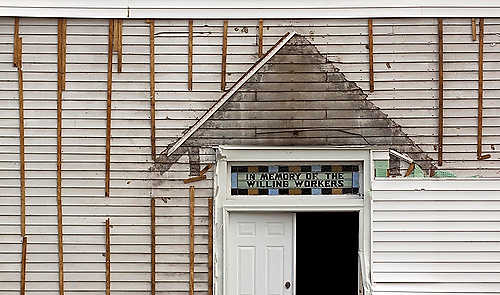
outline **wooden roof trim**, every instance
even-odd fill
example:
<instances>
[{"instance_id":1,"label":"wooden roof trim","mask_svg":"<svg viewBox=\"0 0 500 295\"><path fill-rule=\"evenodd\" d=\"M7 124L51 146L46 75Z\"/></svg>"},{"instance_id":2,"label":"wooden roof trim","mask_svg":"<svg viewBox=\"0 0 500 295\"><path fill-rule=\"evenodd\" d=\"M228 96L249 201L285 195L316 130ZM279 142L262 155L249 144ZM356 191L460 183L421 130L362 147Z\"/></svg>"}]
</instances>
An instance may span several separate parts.
<instances>
[{"instance_id":1,"label":"wooden roof trim","mask_svg":"<svg viewBox=\"0 0 500 295\"><path fill-rule=\"evenodd\" d=\"M295 32L288 32L264 55L256 62L252 66L248 71L243 74L237 82L233 84L231 88L223 94L215 104L193 125L189 128L187 132L174 143L167 151L167 157L171 155L188 139L214 114L256 73L296 34Z\"/></svg>"}]
</instances>

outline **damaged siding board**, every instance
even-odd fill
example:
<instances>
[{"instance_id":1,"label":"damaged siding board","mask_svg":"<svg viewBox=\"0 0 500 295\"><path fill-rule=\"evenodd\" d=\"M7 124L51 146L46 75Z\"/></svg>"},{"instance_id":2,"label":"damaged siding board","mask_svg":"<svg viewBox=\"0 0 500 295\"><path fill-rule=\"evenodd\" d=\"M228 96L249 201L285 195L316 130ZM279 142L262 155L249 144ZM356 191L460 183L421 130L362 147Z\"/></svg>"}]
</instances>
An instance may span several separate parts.
<instances>
[{"instance_id":1,"label":"damaged siding board","mask_svg":"<svg viewBox=\"0 0 500 295\"><path fill-rule=\"evenodd\" d=\"M105 171L107 19L69 19L67 25L67 66L62 125L62 191L64 207L65 288L67 293L77 293L85 288L95 293L104 293L105 245L103 222L108 217L112 219L113 291L144 295L150 288L150 196L156 196L157 235L157 293L187 294L189 282L189 189L182 181L189 177L195 155L184 154L161 176L151 173L150 139L149 26L142 20L123 20L123 72L118 74L114 63L110 187L110 199L103 199ZM57 257L57 205L54 197L56 188L57 138L57 19L21 18L20 35L23 39L26 164L26 228L29 239L27 287L30 292L57 294L58 284ZM445 50L444 169L452 170L461 176L498 176L499 162L500 90L498 86L500 47L495 33L500 32L500 19L485 19L484 88L484 118L483 141L485 151L493 157L478 164L475 158L476 133L477 45L470 40L470 19L446 19ZM374 67L377 90L366 98L394 121L430 157L437 159L436 143L437 71L436 19L378 19L374 28L374 45L377 56ZM157 143L159 152L180 137L220 96L222 20L194 20L193 92L186 91L188 57L185 41L189 33L185 20L157 20L155 24ZM352 127L355 118L348 94L332 96L310 88L306 91L287 92L271 90L255 96L255 91L240 92L239 100L231 103L221 118L206 126L198 142L188 143L195 148L229 138L237 138L242 143L283 142L283 136L273 132L275 120L260 120L259 129L247 124L252 120L239 120L240 116L259 119L277 110L280 120L295 124L287 113L295 109L304 128L327 127ZM0 255L1 294L18 294L21 247L19 235L19 153L17 73L12 66L13 18L0 18L0 224L2 228ZM294 30L305 37L352 82L368 94L367 19L337 20L265 20L263 46L264 53L286 32ZM227 89L258 59L258 20L230 20L228 31L227 64ZM195 290L207 292L208 198L213 196L213 172L209 171L205 180L196 183L195 217ZM347 138L358 143L360 137L318 130L299 132L297 137L319 142L327 134L333 135L327 143ZM290 85L292 66L282 65L278 71L269 74L263 83L270 87ZM306 83L324 87L329 77L304 63L299 72ZM373 120L349 130L355 133L363 133L369 142L385 132ZM201 167L216 160L211 149L201 148L198 153ZM209 128L238 121L238 128L227 128L223 134ZM427 252L408 254L409 259L426 259ZM469 268L482 269L486 260L478 260ZM444 262L466 256L447 253ZM378 257L398 258L398 253L380 253ZM496 218L497 211L483 213L484 218ZM477 218L472 211L464 212L463 218ZM448 211L451 217L461 218L458 212ZM473 254L491 260L493 256ZM252 111L257 105L263 113ZM311 112L309 105L319 109ZM403 137L394 135L396 141Z\"/></svg>"},{"instance_id":2,"label":"damaged siding board","mask_svg":"<svg viewBox=\"0 0 500 295\"><path fill-rule=\"evenodd\" d=\"M144 295L150 288L149 206L151 193L149 122L149 50L148 26L141 21L131 22L124 21L124 54L123 73L114 73L110 186L111 199L107 201L102 197L104 176L106 113L106 69L107 31L106 20L68 20L67 86L63 103L62 160L62 190L64 207L65 289L67 293L77 293L83 290L104 294L105 240L103 221L110 216L114 225L111 243L113 262L112 285L113 291ZM56 188L57 66L57 20L39 19L21 19L20 34L27 43L24 63L25 69L26 155L27 235L29 239L27 290L47 294L58 294L57 247L57 208L54 196ZM0 189L0 223L2 227L0 258L2 267L0 294L18 294L21 247L19 235L19 169L17 81L9 78L11 74L17 74L11 66L11 54L2 49L11 45L13 20L0 18L0 68L3 74L0 83L1 126ZM154 194L169 197L169 207L162 200L157 200L157 260L158 292L182 293L187 290L189 237L183 230L188 227L188 191L182 180L190 176L189 158L183 159L168 174L169 180L157 185ZM195 250L197 254L195 268L195 284L197 290L207 290L207 197L212 196L212 174L208 171L206 180L197 184L196 231ZM144 79L138 77L129 66L138 64L144 67ZM205 163L213 162L214 157L205 150L200 156ZM135 28L143 30L144 34L130 33ZM131 55L135 57L134 64L126 57ZM132 88L126 85L134 80Z\"/></svg>"}]
</instances>

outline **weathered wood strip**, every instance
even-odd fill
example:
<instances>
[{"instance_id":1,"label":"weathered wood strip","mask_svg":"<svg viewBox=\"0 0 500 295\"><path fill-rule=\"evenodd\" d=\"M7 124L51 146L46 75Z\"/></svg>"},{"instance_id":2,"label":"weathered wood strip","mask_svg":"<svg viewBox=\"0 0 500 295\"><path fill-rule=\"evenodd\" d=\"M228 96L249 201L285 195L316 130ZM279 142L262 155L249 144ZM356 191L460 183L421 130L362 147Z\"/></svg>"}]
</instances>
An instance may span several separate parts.
<instances>
[{"instance_id":1,"label":"weathered wood strip","mask_svg":"<svg viewBox=\"0 0 500 295\"><path fill-rule=\"evenodd\" d=\"M259 30L258 52L258 57L261 58L263 54L263 19L259 19L259 27L258 32Z\"/></svg>"},{"instance_id":2,"label":"weathered wood strip","mask_svg":"<svg viewBox=\"0 0 500 295\"><path fill-rule=\"evenodd\" d=\"M27 237L23 235L22 240L22 246L21 265L21 275L20 294L23 295L25 294L26 286L26 274L27 254Z\"/></svg>"},{"instance_id":3,"label":"weathered wood strip","mask_svg":"<svg viewBox=\"0 0 500 295\"><path fill-rule=\"evenodd\" d=\"M372 19L368 19L368 29L369 45L368 43L369 51L369 68L370 92L374 92L374 61L373 34L373 21Z\"/></svg>"},{"instance_id":4,"label":"weathered wood strip","mask_svg":"<svg viewBox=\"0 0 500 295\"><path fill-rule=\"evenodd\" d=\"M223 32L222 47L222 51L221 72L221 91L225 91L226 86L226 82L227 56L227 45L228 25L228 21L224 19L223 24Z\"/></svg>"},{"instance_id":5,"label":"weathered wood strip","mask_svg":"<svg viewBox=\"0 0 500 295\"><path fill-rule=\"evenodd\" d=\"M413 172L415 168L415 163L410 163L410 164L404 176L404 177L408 177Z\"/></svg>"},{"instance_id":6,"label":"weathered wood strip","mask_svg":"<svg viewBox=\"0 0 500 295\"><path fill-rule=\"evenodd\" d=\"M122 73L123 63L123 20L120 19L119 22L119 38L118 57L118 72Z\"/></svg>"},{"instance_id":7,"label":"weathered wood strip","mask_svg":"<svg viewBox=\"0 0 500 295\"><path fill-rule=\"evenodd\" d=\"M154 197L151 197L151 212L150 210L151 220L151 294L154 295L156 290L156 210L155 206L156 206Z\"/></svg>"},{"instance_id":8,"label":"weathered wood strip","mask_svg":"<svg viewBox=\"0 0 500 295\"><path fill-rule=\"evenodd\" d=\"M19 19L16 16L14 26L14 38L13 42L14 46L13 61L14 66L18 68L18 87L19 131L19 144L20 166L20 228L21 236L25 237L26 217L26 212L25 205L26 201L25 160L25 146L24 113L24 87L22 65L22 38L19 37Z\"/></svg>"},{"instance_id":9,"label":"weathered wood strip","mask_svg":"<svg viewBox=\"0 0 500 295\"><path fill-rule=\"evenodd\" d=\"M213 165L211 164L206 165L200 172L199 175L202 176L206 174L212 167Z\"/></svg>"},{"instance_id":10,"label":"weathered wood strip","mask_svg":"<svg viewBox=\"0 0 500 295\"><path fill-rule=\"evenodd\" d=\"M188 39L188 90L192 92L193 76L193 20L189 20L188 23L189 30Z\"/></svg>"},{"instance_id":11,"label":"weathered wood strip","mask_svg":"<svg viewBox=\"0 0 500 295\"><path fill-rule=\"evenodd\" d=\"M110 295L111 285L110 261L110 219L108 218L106 219L105 230L105 234L106 236L105 241L106 245L105 246L106 252L105 256L106 260L106 295Z\"/></svg>"},{"instance_id":12,"label":"weathered wood strip","mask_svg":"<svg viewBox=\"0 0 500 295\"><path fill-rule=\"evenodd\" d=\"M208 295L213 295L213 197L209 197L208 200Z\"/></svg>"},{"instance_id":13,"label":"weathered wood strip","mask_svg":"<svg viewBox=\"0 0 500 295\"><path fill-rule=\"evenodd\" d=\"M108 45L108 49L107 72L107 105L106 128L106 153L105 176L105 197L110 197L110 165L111 125L111 114L112 92L112 69L113 49L113 45L114 27L113 20L109 19Z\"/></svg>"},{"instance_id":14,"label":"weathered wood strip","mask_svg":"<svg viewBox=\"0 0 500 295\"><path fill-rule=\"evenodd\" d=\"M18 68L21 67L20 55L19 52L20 52L19 47L19 19L17 16L14 20L14 27L13 46L13 65Z\"/></svg>"},{"instance_id":15,"label":"weathered wood strip","mask_svg":"<svg viewBox=\"0 0 500 295\"><path fill-rule=\"evenodd\" d=\"M117 72L122 72L122 20L120 19L114 19L113 22L113 52L117 52Z\"/></svg>"},{"instance_id":16,"label":"weathered wood strip","mask_svg":"<svg viewBox=\"0 0 500 295\"><path fill-rule=\"evenodd\" d=\"M444 111L444 90L443 75L444 77L443 68L443 59L444 55L443 38L443 22L442 18L438 18L438 33L439 51L438 56L439 54L439 86L438 95L439 103L438 135L438 165L441 166L443 165L443 144L444 122L444 117L443 119Z\"/></svg>"},{"instance_id":17,"label":"weathered wood strip","mask_svg":"<svg viewBox=\"0 0 500 295\"><path fill-rule=\"evenodd\" d=\"M16 63L18 68L22 68L22 48L23 42L22 44L22 39L23 38L19 37L15 39L16 57Z\"/></svg>"},{"instance_id":18,"label":"weathered wood strip","mask_svg":"<svg viewBox=\"0 0 500 295\"><path fill-rule=\"evenodd\" d=\"M64 72L64 64L63 60L65 59L64 52L65 50L63 45L65 36L64 28L65 26L65 20L59 18L58 23L58 61L57 80L58 78L57 87L57 170L56 181L57 207L58 229L58 247L59 269L59 293L64 295L64 270L63 235L62 187L62 95L64 80L63 82Z\"/></svg>"},{"instance_id":19,"label":"weathered wood strip","mask_svg":"<svg viewBox=\"0 0 500 295\"><path fill-rule=\"evenodd\" d=\"M471 18L471 26L472 40L475 41L477 40L476 26L476 22L475 18Z\"/></svg>"},{"instance_id":20,"label":"weathered wood strip","mask_svg":"<svg viewBox=\"0 0 500 295\"><path fill-rule=\"evenodd\" d=\"M62 19L61 40L62 43L61 48L61 53L62 57L61 61L62 85L61 89L64 91L66 88L66 61L67 41L67 19Z\"/></svg>"},{"instance_id":21,"label":"weathered wood strip","mask_svg":"<svg viewBox=\"0 0 500 295\"><path fill-rule=\"evenodd\" d=\"M193 177L186 179L183 180L183 181L185 184L199 181L204 180L206 179L206 175L201 175Z\"/></svg>"},{"instance_id":22,"label":"weathered wood strip","mask_svg":"<svg viewBox=\"0 0 500 295\"><path fill-rule=\"evenodd\" d=\"M194 216L195 204L195 190L194 186L190 186L189 191L189 209L190 207L189 214L189 242L190 240L189 249L189 294L192 295L194 294L194 273L195 251L194 247L195 231L195 220Z\"/></svg>"},{"instance_id":23,"label":"weathered wood strip","mask_svg":"<svg viewBox=\"0 0 500 295\"><path fill-rule=\"evenodd\" d=\"M480 18L479 25L479 48L478 71L478 103L477 111L478 109L477 130L477 159L482 160L487 159L491 157L491 155L483 155L482 149L483 139L483 71L484 49L484 18Z\"/></svg>"},{"instance_id":24,"label":"weathered wood strip","mask_svg":"<svg viewBox=\"0 0 500 295\"><path fill-rule=\"evenodd\" d=\"M20 228L21 236L25 237L26 217L26 213L25 207L26 199L26 195L25 166L26 168L25 159L25 145L24 110L24 91L23 72L21 68L22 67L18 67L18 81L19 113L19 145L20 167L20 207Z\"/></svg>"},{"instance_id":25,"label":"weathered wood strip","mask_svg":"<svg viewBox=\"0 0 500 295\"><path fill-rule=\"evenodd\" d=\"M151 124L150 122L151 130L151 154L153 162L156 158L156 118L156 102L155 79L155 41L154 37L155 29L155 24L154 20L148 20L149 26L150 64L150 118Z\"/></svg>"}]
</instances>

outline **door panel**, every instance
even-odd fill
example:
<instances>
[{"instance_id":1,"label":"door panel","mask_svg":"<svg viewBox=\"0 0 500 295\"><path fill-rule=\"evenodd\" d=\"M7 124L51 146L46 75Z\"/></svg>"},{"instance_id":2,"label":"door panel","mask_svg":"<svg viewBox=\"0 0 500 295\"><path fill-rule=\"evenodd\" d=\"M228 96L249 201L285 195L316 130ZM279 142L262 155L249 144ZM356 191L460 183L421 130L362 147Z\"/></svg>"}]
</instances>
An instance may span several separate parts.
<instances>
[{"instance_id":1,"label":"door panel","mask_svg":"<svg viewBox=\"0 0 500 295\"><path fill-rule=\"evenodd\" d=\"M285 282L284 278L285 258L285 247L271 247L266 248L266 278L267 294L271 295L275 295L282 294L283 287Z\"/></svg>"},{"instance_id":2,"label":"door panel","mask_svg":"<svg viewBox=\"0 0 500 295\"><path fill-rule=\"evenodd\" d=\"M242 247L244 246L238 248L238 294L244 295L248 295L255 294L255 272L256 274L255 264L256 256L255 258L256 251L255 247Z\"/></svg>"},{"instance_id":3,"label":"door panel","mask_svg":"<svg viewBox=\"0 0 500 295\"><path fill-rule=\"evenodd\" d=\"M227 267L226 272L228 279L227 294L250 295L291 295L293 288L285 289L285 282L292 282L292 269L293 253L292 249L293 233L293 213L231 213L229 219L229 225L227 245Z\"/></svg>"}]
</instances>

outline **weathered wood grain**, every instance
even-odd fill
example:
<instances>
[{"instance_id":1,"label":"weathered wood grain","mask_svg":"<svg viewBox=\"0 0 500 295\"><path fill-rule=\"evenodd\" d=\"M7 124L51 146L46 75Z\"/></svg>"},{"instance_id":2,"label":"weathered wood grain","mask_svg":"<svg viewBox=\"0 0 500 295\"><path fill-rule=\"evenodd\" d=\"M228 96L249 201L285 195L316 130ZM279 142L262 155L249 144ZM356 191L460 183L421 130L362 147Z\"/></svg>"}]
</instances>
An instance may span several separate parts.
<instances>
[{"instance_id":1,"label":"weathered wood grain","mask_svg":"<svg viewBox=\"0 0 500 295\"><path fill-rule=\"evenodd\" d=\"M110 295L111 291L111 268L110 264L111 262L110 243L111 245L110 236L110 227L111 227L109 218L107 218L105 222L105 246L106 252L105 251L106 266L106 270L105 274L106 278L106 295Z\"/></svg>"},{"instance_id":2,"label":"weathered wood grain","mask_svg":"<svg viewBox=\"0 0 500 295\"><path fill-rule=\"evenodd\" d=\"M110 168L111 146L111 121L112 91L112 83L113 75L112 71L113 49L114 23L110 18L109 23L108 42L107 81L107 88L106 127L106 160L105 167L106 171L105 180L105 197L110 197Z\"/></svg>"},{"instance_id":3,"label":"weathered wood grain","mask_svg":"<svg viewBox=\"0 0 500 295\"><path fill-rule=\"evenodd\" d=\"M443 60L444 56L443 33L443 21L440 17L438 20L438 29L439 51L439 66L438 64L439 72L439 88L438 93L439 105L438 116L439 114L438 131L438 166L443 166L443 150L444 120L443 116L444 114L444 69Z\"/></svg>"},{"instance_id":4,"label":"weathered wood grain","mask_svg":"<svg viewBox=\"0 0 500 295\"><path fill-rule=\"evenodd\" d=\"M189 189L189 229L189 295L193 295L195 291L194 289L195 271L194 267L195 259L195 222L194 224L195 216L195 190L194 186L190 186Z\"/></svg>"},{"instance_id":5,"label":"weathered wood grain","mask_svg":"<svg viewBox=\"0 0 500 295\"><path fill-rule=\"evenodd\" d=\"M154 36L155 28L155 24L154 20L149 20L149 38L150 68L150 103L151 136L151 155L153 162L156 158L156 96L155 83L156 85L155 78L155 41Z\"/></svg>"},{"instance_id":6,"label":"weathered wood grain","mask_svg":"<svg viewBox=\"0 0 500 295\"><path fill-rule=\"evenodd\" d=\"M155 198L151 197L150 211L151 219L150 223L151 231L151 238L150 236L151 242L151 294L154 295L156 291L156 207Z\"/></svg>"}]
</instances>

